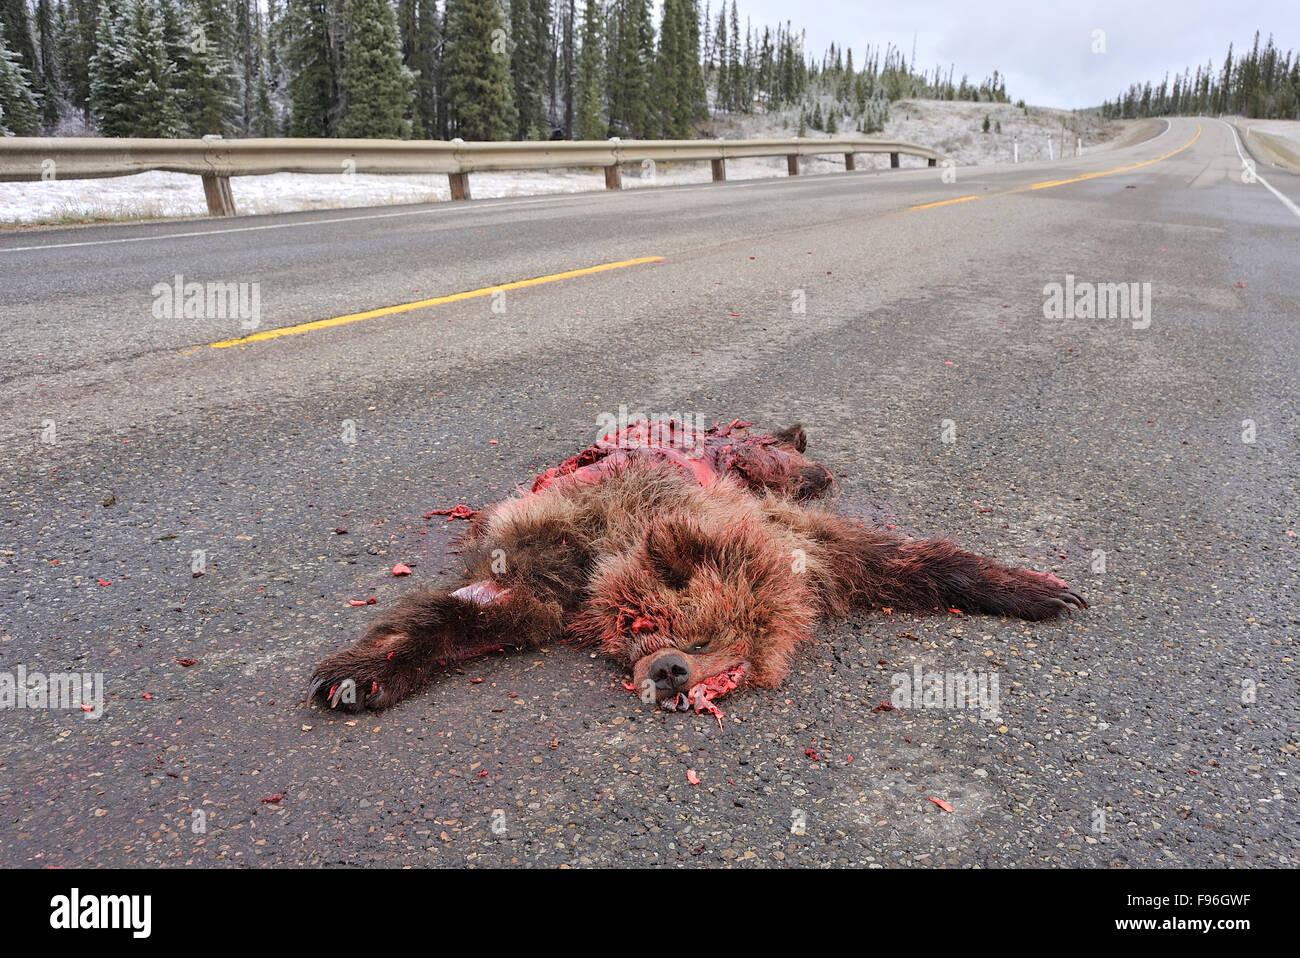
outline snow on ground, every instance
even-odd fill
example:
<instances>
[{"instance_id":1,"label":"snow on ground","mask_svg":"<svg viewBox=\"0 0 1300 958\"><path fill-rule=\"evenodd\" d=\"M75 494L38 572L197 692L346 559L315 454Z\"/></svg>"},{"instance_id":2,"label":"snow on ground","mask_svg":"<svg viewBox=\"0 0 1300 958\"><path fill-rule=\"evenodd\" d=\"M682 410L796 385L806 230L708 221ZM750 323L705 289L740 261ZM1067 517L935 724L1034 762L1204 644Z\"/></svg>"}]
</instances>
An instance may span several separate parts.
<instances>
[{"instance_id":1,"label":"snow on ground","mask_svg":"<svg viewBox=\"0 0 1300 958\"><path fill-rule=\"evenodd\" d=\"M1048 160L1047 136L1052 136L1052 155L1059 158L1061 119L1067 122L1067 157L1073 155L1073 112L1032 106L1025 109L1008 104L976 103L967 101L903 100L891 104L884 131L872 136L892 140L903 140L926 146L952 157L959 166L1013 162L1013 138L1019 137L1019 161ZM786 111L768 115L759 115L712 122L708 133L739 137L789 137L798 133L798 112ZM1094 115L1078 114L1079 128L1085 151L1114 139L1122 129L1121 125L1104 122ZM987 114L991 132L982 133L982 123ZM842 131L837 137L861 136L851 131ZM809 131L809 137L823 137L827 134ZM830 107L829 99L823 103L823 113Z\"/></svg>"},{"instance_id":2,"label":"snow on ground","mask_svg":"<svg viewBox=\"0 0 1300 958\"><path fill-rule=\"evenodd\" d=\"M199 176L156 171L114 178L0 184L0 226L204 216L207 209ZM1068 112L1031 107L1026 111L1008 104L913 100L893 103L882 138L907 140L950 155L961 166L1012 162L1012 136L1019 136L1021 162L1047 158L1047 135L1052 134L1054 155L1058 155L1061 116L1074 123ZM284 174L232 178L232 191L239 214L264 213L450 201L446 175ZM603 174L598 170L558 170L535 172L473 173L470 177L472 197L491 198L603 190ZM789 137L797 133L797 113L791 112L723 119L711 122L706 133L730 138ZM708 182L711 175L708 163L625 166L624 188ZM787 175L784 156L728 161L727 177L738 180ZM1080 124L1085 150L1113 140L1121 127L1081 115ZM843 170L842 154L803 158L801 169L808 175ZM858 155L858 169L888 167L888 154ZM984 115L1002 131L981 132ZM924 159L901 157L903 167L924 165ZM839 138L859 135L846 130Z\"/></svg>"},{"instance_id":3,"label":"snow on ground","mask_svg":"<svg viewBox=\"0 0 1300 958\"><path fill-rule=\"evenodd\" d=\"M1235 125L1247 131L1247 135L1257 147L1263 147L1264 160L1294 171L1300 171L1300 121L1268 120L1233 118Z\"/></svg>"},{"instance_id":4,"label":"snow on ground","mask_svg":"<svg viewBox=\"0 0 1300 958\"><path fill-rule=\"evenodd\" d=\"M24 183L0 183L0 225L205 216L207 211L201 179L194 175L154 171L121 177ZM236 177L230 180L238 214L246 214L449 201L450 191L446 175L403 174L385 175L323 175L282 173L273 175ZM472 174L472 195L477 198L532 195L604 188L601 171L534 172Z\"/></svg>"},{"instance_id":5,"label":"snow on ground","mask_svg":"<svg viewBox=\"0 0 1300 958\"><path fill-rule=\"evenodd\" d=\"M1300 121L1247 119L1237 121L1239 125L1246 127L1254 131L1258 131L1283 140L1288 141L1288 145L1300 151Z\"/></svg>"}]
</instances>

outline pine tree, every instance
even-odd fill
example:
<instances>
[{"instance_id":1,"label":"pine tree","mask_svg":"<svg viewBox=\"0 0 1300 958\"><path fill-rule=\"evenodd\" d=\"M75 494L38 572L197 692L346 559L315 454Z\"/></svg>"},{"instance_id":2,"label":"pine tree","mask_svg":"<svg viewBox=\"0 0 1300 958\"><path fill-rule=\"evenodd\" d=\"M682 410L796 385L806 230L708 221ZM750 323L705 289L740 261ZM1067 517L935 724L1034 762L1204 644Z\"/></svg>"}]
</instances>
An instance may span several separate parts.
<instances>
[{"instance_id":1,"label":"pine tree","mask_svg":"<svg viewBox=\"0 0 1300 958\"><path fill-rule=\"evenodd\" d=\"M509 46L497 0L447 0L443 68L445 75L449 133L466 140L502 140L511 138L517 125L509 69Z\"/></svg>"},{"instance_id":2,"label":"pine tree","mask_svg":"<svg viewBox=\"0 0 1300 958\"><path fill-rule=\"evenodd\" d=\"M36 136L39 132L39 119L37 106L28 75L19 55L8 48L4 23L0 23L0 136Z\"/></svg>"},{"instance_id":3,"label":"pine tree","mask_svg":"<svg viewBox=\"0 0 1300 958\"><path fill-rule=\"evenodd\" d=\"M338 128L339 136L369 138L405 138L410 136L409 113L413 94L414 76L403 66L394 13L387 0L345 0L344 14L349 40L346 46L342 86L346 93L346 106Z\"/></svg>"},{"instance_id":4,"label":"pine tree","mask_svg":"<svg viewBox=\"0 0 1300 958\"><path fill-rule=\"evenodd\" d=\"M576 91L577 103L577 136L584 140L603 139L607 134L607 126L603 119L601 91L604 87L602 68L604 59L602 47L603 30L601 0L586 0L578 60Z\"/></svg>"}]
</instances>

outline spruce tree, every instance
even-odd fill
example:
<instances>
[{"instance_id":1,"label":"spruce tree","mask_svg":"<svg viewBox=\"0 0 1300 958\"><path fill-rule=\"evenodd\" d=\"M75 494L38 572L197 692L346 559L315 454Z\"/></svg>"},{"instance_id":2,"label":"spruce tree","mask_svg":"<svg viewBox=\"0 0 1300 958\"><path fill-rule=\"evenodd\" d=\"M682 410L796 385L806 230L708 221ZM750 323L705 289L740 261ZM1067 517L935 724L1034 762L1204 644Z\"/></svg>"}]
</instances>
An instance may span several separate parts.
<instances>
[{"instance_id":1,"label":"spruce tree","mask_svg":"<svg viewBox=\"0 0 1300 958\"><path fill-rule=\"evenodd\" d=\"M41 74L35 46L31 20L26 0L0 0L0 22L5 32L7 48L26 72L31 84Z\"/></svg>"},{"instance_id":2,"label":"spruce tree","mask_svg":"<svg viewBox=\"0 0 1300 958\"><path fill-rule=\"evenodd\" d=\"M562 17L560 27L559 75L560 95L564 106L561 120L564 139L574 139L576 130L577 98L577 17L576 0L561 0Z\"/></svg>"},{"instance_id":3,"label":"spruce tree","mask_svg":"<svg viewBox=\"0 0 1300 958\"><path fill-rule=\"evenodd\" d=\"M135 117L135 104L128 101L129 89L129 64L128 35L130 27L118 0L102 0L98 11L95 39L95 50L90 62L90 110L97 122L99 135L111 137L129 136Z\"/></svg>"},{"instance_id":4,"label":"spruce tree","mask_svg":"<svg viewBox=\"0 0 1300 958\"><path fill-rule=\"evenodd\" d=\"M174 137L182 135L182 126L173 85L174 68L167 55L162 19L155 0L133 0L126 42L127 58L124 65L124 102L131 113L127 135L145 137Z\"/></svg>"},{"instance_id":5,"label":"spruce tree","mask_svg":"<svg viewBox=\"0 0 1300 958\"><path fill-rule=\"evenodd\" d=\"M716 101L718 109L729 113L733 107L726 13L726 5L724 1L720 6L717 23L712 45L716 56L716 68L714 72L716 91Z\"/></svg>"},{"instance_id":6,"label":"spruce tree","mask_svg":"<svg viewBox=\"0 0 1300 958\"><path fill-rule=\"evenodd\" d=\"M225 104L220 126L225 131L234 133L242 130L245 118L241 43L238 0L183 0L191 8L191 15L198 32L193 39L194 44L203 46L218 68L211 73L211 81L221 88L216 96Z\"/></svg>"},{"instance_id":7,"label":"spruce tree","mask_svg":"<svg viewBox=\"0 0 1300 958\"><path fill-rule=\"evenodd\" d=\"M56 30L62 94L78 114L89 111L90 85L90 62L95 50L95 22L96 0L66 0L58 6Z\"/></svg>"},{"instance_id":8,"label":"spruce tree","mask_svg":"<svg viewBox=\"0 0 1300 958\"><path fill-rule=\"evenodd\" d=\"M449 134L467 140L505 140L511 137L517 125L509 70L509 46L498 0L447 0L443 67L446 89L448 126Z\"/></svg>"},{"instance_id":9,"label":"spruce tree","mask_svg":"<svg viewBox=\"0 0 1300 958\"><path fill-rule=\"evenodd\" d=\"M608 45L608 77L609 127L611 135L635 138L651 136L652 118L649 101L651 72L654 58L654 39L649 0L614 0L610 20L610 35Z\"/></svg>"},{"instance_id":10,"label":"spruce tree","mask_svg":"<svg viewBox=\"0 0 1300 958\"><path fill-rule=\"evenodd\" d=\"M269 71L264 63L258 69L254 89L254 120L251 132L253 136L267 138L276 136L278 128L274 105L272 101Z\"/></svg>"},{"instance_id":11,"label":"spruce tree","mask_svg":"<svg viewBox=\"0 0 1300 958\"><path fill-rule=\"evenodd\" d=\"M684 139L690 136L694 121L704 113L703 79L700 63L698 26L693 0L665 0L661 25L661 36L656 66L654 103L661 134L669 138Z\"/></svg>"},{"instance_id":12,"label":"spruce tree","mask_svg":"<svg viewBox=\"0 0 1300 958\"><path fill-rule=\"evenodd\" d=\"M40 88L42 92L41 113L43 125L48 129L53 129L59 121L60 99L60 84L58 76L58 50L56 24L56 5L54 0L37 0L36 11L36 43L40 64Z\"/></svg>"},{"instance_id":13,"label":"spruce tree","mask_svg":"<svg viewBox=\"0 0 1300 958\"><path fill-rule=\"evenodd\" d=\"M736 2L732 1L729 27L728 58L730 110L746 113L744 67L739 40L739 17Z\"/></svg>"},{"instance_id":14,"label":"spruce tree","mask_svg":"<svg viewBox=\"0 0 1300 958\"><path fill-rule=\"evenodd\" d=\"M607 128L602 115L602 91L604 87L602 68L604 57L602 47L603 30L601 0L586 0L578 59L576 90L577 103L576 132L579 139L588 140L603 139L607 134Z\"/></svg>"},{"instance_id":15,"label":"spruce tree","mask_svg":"<svg viewBox=\"0 0 1300 958\"><path fill-rule=\"evenodd\" d=\"M681 31L676 0L664 0L660 26L660 37L652 86L652 101L653 127L656 135L671 138L681 138L685 135L679 131L680 119L678 75L677 62L681 55Z\"/></svg>"},{"instance_id":16,"label":"spruce tree","mask_svg":"<svg viewBox=\"0 0 1300 958\"><path fill-rule=\"evenodd\" d=\"M22 64L21 58L16 52L9 49L4 24L0 22L0 136L36 136L39 132L39 118L37 106L26 69Z\"/></svg>"},{"instance_id":17,"label":"spruce tree","mask_svg":"<svg viewBox=\"0 0 1300 958\"><path fill-rule=\"evenodd\" d=\"M228 63L223 59L201 8L190 2L176 3L165 0L162 9L165 40L170 58L175 66L174 89L178 108L189 136L223 135L230 130L226 120L235 112L234 84Z\"/></svg>"},{"instance_id":18,"label":"spruce tree","mask_svg":"<svg viewBox=\"0 0 1300 958\"><path fill-rule=\"evenodd\" d=\"M515 138L520 140L539 139L549 134L549 123L544 97L546 82L547 51L551 25L549 0L510 0L510 66L513 88L513 98L517 113Z\"/></svg>"},{"instance_id":19,"label":"spruce tree","mask_svg":"<svg viewBox=\"0 0 1300 958\"><path fill-rule=\"evenodd\" d=\"M335 70L331 41L330 0L288 0L286 8L286 27L290 40L285 54L291 104L288 134L293 137L328 137L337 135L339 114L339 79Z\"/></svg>"},{"instance_id":20,"label":"spruce tree","mask_svg":"<svg viewBox=\"0 0 1300 958\"><path fill-rule=\"evenodd\" d=\"M411 135L415 138L435 138L437 134L437 99L436 95L437 65L436 51L438 24L435 0L400 0L398 7L398 30L401 43L403 64L412 72L413 96L411 111Z\"/></svg>"},{"instance_id":21,"label":"spruce tree","mask_svg":"<svg viewBox=\"0 0 1300 958\"><path fill-rule=\"evenodd\" d=\"M344 15L349 38L345 51L342 87L346 93L346 106L337 131L340 137L384 138L406 138L411 134L408 118L412 100L413 76L402 64L395 17L388 0L345 0Z\"/></svg>"}]
</instances>

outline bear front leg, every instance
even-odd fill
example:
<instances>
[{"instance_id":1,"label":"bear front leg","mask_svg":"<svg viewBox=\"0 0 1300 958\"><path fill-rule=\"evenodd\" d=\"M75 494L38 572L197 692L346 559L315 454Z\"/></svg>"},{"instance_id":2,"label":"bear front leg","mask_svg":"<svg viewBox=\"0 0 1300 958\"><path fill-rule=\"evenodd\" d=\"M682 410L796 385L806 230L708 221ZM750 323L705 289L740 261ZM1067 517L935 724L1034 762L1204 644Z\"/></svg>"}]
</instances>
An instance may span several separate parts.
<instances>
[{"instance_id":1,"label":"bear front leg","mask_svg":"<svg viewBox=\"0 0 1300 958\"><path fill-rule=\"evenodd\" d=\"M318 700L329 707L355 711L365 708L377 710L392 706L425 683L435 671L508 646L519 647L541 643L562 634L562 613L557 603L543 603L520 589L501 589L492 582L478 582L451 593L428 591L407 596L370 628L365 636L351 647L329 656L315 668L305 701Z\"/></svg>"}]
</instances>

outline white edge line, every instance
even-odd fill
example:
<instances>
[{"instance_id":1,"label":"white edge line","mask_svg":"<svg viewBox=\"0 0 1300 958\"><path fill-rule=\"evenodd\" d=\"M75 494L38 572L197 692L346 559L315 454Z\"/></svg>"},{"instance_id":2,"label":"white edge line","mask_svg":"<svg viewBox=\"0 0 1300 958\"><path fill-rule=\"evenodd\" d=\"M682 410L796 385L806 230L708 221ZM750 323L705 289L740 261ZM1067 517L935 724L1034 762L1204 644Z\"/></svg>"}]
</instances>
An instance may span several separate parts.
<instances>
[{"instance_id":1,"label":"white edge line","mask_svg":"<svg viewBox=\"0 0 1300 958\"><path fill-rule=\"evenodd\" d=\"M1295 215L1300 219L1300 208L1294 202L1271 185L1255 169L1253 175L1254 180L1266 187L1274 195ZM1229 130L1233 137L1234 145L1243 165L1243 169L1247 168L1248 161L1242 150L1236 130L1231 124L1224 120L1220 120Z\"/></svg>"}]
</instances>

